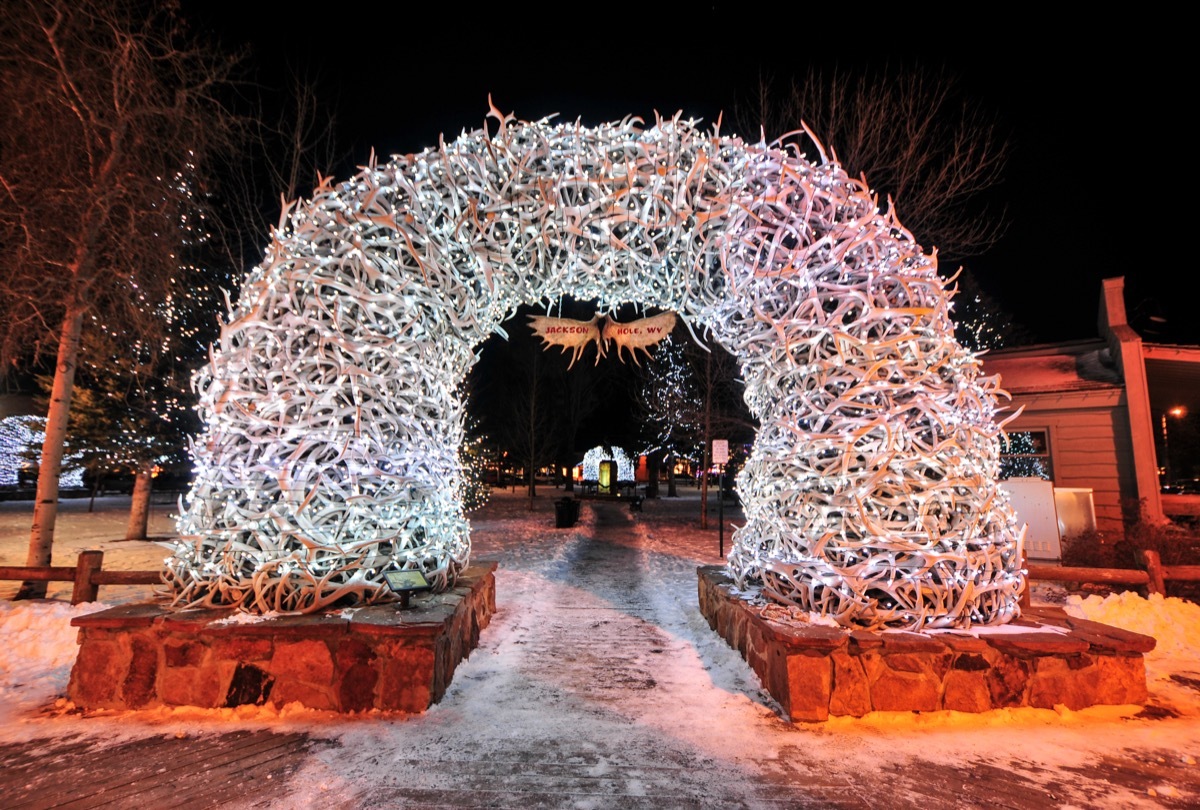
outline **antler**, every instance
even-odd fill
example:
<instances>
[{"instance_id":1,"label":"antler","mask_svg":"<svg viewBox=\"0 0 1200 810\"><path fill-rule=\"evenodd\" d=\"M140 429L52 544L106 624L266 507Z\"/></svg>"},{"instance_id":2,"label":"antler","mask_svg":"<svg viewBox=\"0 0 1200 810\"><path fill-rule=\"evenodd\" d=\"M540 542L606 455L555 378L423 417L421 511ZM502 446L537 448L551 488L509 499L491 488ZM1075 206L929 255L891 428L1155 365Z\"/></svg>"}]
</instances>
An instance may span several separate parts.
<instances>
[{"instance_id":1,"label":"antler","mask_svg":"<svg viewBox=\"0 0 1200 810\"><path fill-rule=\"evenodd\" d=\"M595 316L589 321L530 315L529 321L534 333L541 338L546 345L561 346L564 352L570 349L573 355L568 370L580 358L588 345L594 342L597 347L597 364L601 356L605 356L605 349L601 338L600 315Z\"/></svg>"},{"instance_id":2,"label":"antler","mask_svg":"<svg viewBox=\"0 0 1200 810\"><path fill-rule=\"evenodd\" d=\"M640 366L636 353L639 349L650 357L649 348L666 338L674 328L677 316L671 312L665 312L658 315L624 323L607 320L602 331L603 341L605 345L611 340L617 344L617 357L621 360L621 349L628 349L634 364Z\"/></svg>"}]
</instances>

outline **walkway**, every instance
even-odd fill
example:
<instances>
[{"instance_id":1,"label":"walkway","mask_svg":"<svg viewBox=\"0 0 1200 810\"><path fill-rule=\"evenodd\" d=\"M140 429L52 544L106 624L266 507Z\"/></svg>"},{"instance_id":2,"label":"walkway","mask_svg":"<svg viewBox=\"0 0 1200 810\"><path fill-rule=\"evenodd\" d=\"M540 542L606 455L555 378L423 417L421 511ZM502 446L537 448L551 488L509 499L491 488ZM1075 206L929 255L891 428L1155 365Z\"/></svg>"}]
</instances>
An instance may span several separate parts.
<instances>
[{"instance_id":1,"label":"walkway","mask_svg":"<svg viewBox=\"0 0 1200 810\"><path fill-rule=\"evenodd\" d=\"M1162 750L1133 735L1115 755L1050 766L1037 758L1041 745L1070 746L1070 733L1046 729L986 729L972 733L970 747L938 755L945 746L934 733L924 750L896 751L885 729L792 727L775 717L770 701L739 657L709 631L695 606L696 551L672 555L669 521L655 523L656 501L645 515L631 515L624 505L594 502L578 530L548 530L544 540L505 535L502 524L491 528L501 563L497 615L441 703L421 716L337 719L305 723L301 729L253 728L176 736L159 732L115 745L95 736L0 748L0 805L6 808L77 807L313 807L328 808L491 807L516 808L915 808L1192 807L1200 805L1200 772L1188 752ZM1033 750L1019 749L1023 734Z\"/></svg>"}]
</instances>

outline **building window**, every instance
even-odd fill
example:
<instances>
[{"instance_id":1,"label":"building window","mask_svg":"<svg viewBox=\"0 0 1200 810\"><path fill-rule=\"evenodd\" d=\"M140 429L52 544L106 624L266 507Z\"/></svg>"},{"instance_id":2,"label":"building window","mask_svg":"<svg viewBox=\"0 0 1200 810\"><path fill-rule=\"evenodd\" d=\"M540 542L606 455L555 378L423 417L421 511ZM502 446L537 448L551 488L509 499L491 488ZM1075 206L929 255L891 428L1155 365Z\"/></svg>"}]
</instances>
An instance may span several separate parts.
<instances>
[{"instance_id":1,"label":"building window","mask_svg":"<svg viewBox=\"0 0 1200 810\"><path fill-rule=\"evenodd\" d=\"M1044 430L1010 431L1001 445L1000 468L1000 478L1039 478L1047 480L1053 480L1048 431Z\"/></svg>"}]
</instances>

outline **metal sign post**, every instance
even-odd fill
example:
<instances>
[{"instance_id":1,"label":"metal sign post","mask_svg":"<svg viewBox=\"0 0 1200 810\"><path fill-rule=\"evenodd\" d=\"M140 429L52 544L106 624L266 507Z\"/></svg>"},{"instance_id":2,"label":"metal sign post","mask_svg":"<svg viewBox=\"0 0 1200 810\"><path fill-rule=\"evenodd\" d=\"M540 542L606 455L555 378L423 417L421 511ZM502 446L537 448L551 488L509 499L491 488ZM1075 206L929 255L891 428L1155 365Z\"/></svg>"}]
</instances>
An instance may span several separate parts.
<instances>
[{"instance_id":1,"label":"metal sign post","mask_svg":"<svg viewBox=\"0 0 1200 810\"><path fill-rule=\"evenodd\" d=\"M719 556L724 557L724 552L723 531L724 527L723 516L723 491L724 465L722 464L720 469L719 480L718 502L719 542Z\"/></svg>"},{"instance_id":2,"label":"metal sign post","mask_svg":"<svg viewBox=\"0 0 1200 810\"><path fill-rule=\"evenodd\" d=\"M719 556L724 557L724 532L723 509L724 476L725 466L728 461L728 440L712 440L712 461L720 466L718 494L719 552Z\"/></svg>"}]
</instances>

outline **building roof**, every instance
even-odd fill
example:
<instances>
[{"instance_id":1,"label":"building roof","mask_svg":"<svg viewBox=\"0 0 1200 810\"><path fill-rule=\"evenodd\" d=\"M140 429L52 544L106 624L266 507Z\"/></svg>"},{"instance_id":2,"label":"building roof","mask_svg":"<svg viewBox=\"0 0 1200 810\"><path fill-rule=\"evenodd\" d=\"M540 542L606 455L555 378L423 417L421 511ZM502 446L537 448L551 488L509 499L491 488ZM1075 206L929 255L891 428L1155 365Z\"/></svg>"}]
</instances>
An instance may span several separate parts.
<instances>
[{"instance_id":1,"label":"building roof","mask_svg":"<svg viewBox=\"0 0 1200 810\"><path fill-rule=\"evenodd\" d=\"M1014 395L1020 394L1111 389L1122 387L1121 377L1106 343L1100 340L1088 340L996 350L984 354L981 359L986 373L1000 375L1002 388Z\"/></svg>"}]
</instances>

